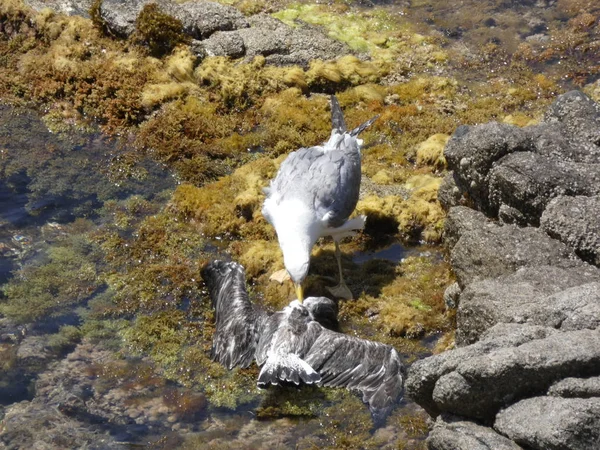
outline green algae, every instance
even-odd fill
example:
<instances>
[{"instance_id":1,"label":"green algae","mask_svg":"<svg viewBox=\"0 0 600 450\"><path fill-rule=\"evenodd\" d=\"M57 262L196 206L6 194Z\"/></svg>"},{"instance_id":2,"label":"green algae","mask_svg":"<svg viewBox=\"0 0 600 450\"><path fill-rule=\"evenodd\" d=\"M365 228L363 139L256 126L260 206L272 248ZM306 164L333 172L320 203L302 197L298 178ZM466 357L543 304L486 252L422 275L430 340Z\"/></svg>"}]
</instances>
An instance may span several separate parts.
<instances>
[{"instance_id":1,"label":"green algae","mask_svg":"<svg viewBox=\"0 0 600 450\"><path fill-rule=\"evenodd\" d=\"M92 295L100 285L96 263L97 257L97 248L82 239L72 238L48 248L44 256L23 266L7 284L3 285L2 290L5 298L0 301L0 313L18 322L24 323L38 320L45 317L63 314Z\"/></svg>"}]
</instances>

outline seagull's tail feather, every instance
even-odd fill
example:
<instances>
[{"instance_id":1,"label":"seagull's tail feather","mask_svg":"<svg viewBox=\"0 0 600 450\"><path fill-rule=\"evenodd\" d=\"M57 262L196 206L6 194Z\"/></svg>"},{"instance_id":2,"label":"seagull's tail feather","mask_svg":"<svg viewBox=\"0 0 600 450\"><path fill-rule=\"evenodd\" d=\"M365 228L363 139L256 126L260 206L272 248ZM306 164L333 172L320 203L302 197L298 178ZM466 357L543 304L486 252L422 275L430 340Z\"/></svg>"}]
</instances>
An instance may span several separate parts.
<instances>
[{"instance_id":1,"label":"seagull's tail feather","mask_svg":"<svg viewBox=\"0 0 600 450\"><path fill-rule=\"evenodd\" d=\"M346 133L347 129L342 110L336 97L333 94L331 97L331 108L332 126L333 130L336 130L340 134Z\"/></svg>"},{"instance_id":2,"label":"seagull's tail feather","mask_svg":"<svg viewBox=\"0 0 600 450\"><path fill-rule=\"evenodd\" d=\"M363 131L374 123L374 122L381 116L377 115L352 130L350 133L351 136L356 136L360 134Z\"/></svg>"},{"instance_id":3,"label":"seagull's tail feather","mask_svg":"<svg viewBox=\"0 0 600 450\"><path fill-rule=\"evenodd\" d=\"M267 387L270 385L277 385L282 382L293 383L297 385L301 382L305 384L312 384L320 382L321 378L319 374L306 362L296 355L291 353L284 355L270 356L265 363L260 372L257 383L259 387Z\"/></svg>"}]
</instances>

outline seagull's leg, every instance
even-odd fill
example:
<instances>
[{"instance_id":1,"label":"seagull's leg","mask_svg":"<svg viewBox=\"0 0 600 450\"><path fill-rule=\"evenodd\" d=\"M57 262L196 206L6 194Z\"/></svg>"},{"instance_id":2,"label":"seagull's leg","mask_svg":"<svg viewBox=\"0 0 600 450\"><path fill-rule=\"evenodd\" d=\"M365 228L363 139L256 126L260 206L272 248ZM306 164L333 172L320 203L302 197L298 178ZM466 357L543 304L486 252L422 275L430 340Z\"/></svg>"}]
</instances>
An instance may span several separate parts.
<instances>
[{"instance_id":1,"label":"seagull's leg","mask_svg":"<svg viewBox=\"0 0 600 450\"><path fill-rule=\"evenodd\" d=\"M352 293L345 283L343 277L342 267L341 262L341 252L338 240L334 240L335 244L335 254L338 266L339 274L339 282L337 286L327 288L331 294L338 298L349 300L353 299Z\"/></svg>"}]
</instances>

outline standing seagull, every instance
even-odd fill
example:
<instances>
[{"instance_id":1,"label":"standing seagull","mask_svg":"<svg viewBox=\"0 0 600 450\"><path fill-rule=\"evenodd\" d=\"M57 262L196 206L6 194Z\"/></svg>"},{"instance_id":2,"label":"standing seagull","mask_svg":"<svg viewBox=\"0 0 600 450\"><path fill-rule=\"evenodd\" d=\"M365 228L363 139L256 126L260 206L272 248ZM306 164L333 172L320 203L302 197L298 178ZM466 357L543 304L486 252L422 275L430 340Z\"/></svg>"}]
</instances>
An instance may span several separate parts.
<instances>
[{"instance_id":1,"label":"standing seagull","mask_svg":"<svg viewBox=\"0 0 600 450\"><path fill-rule=\"evenodd\" d=\"M257 383L260 388L282 383L307 384L345 388L361 392L364 403L368 403L376 425L381 424L402 395L403 387L403 367L398 354L392 346L342 334L325 327L337 324L337 304L331 299L310 297L303 303L294 300L282 310L270 315L256 309L250 301L245 286L245 274L242 265L233 262L213 261L203 269L202 274L208 288L215 312L216 325L213 340L212 358L230 369L237 367L248 367L254 359L261 368Z\"/></svg>"},{"instance_id":2,"label":"standing seagull","mask_svg":"<svg viewBox=\"0 0 600 450\"><path fill-rule=\"evenodd\" d=\"M378 115L348 133L340 105L335 96L331 96L332 130L330 138L324 145L300 149L290 154L282 164L276 176L264 190L266 195L262 210L264 217L274 226L284 258L284 264L294 284L298 301L303 302L303 283L308 273L311 250L318 238L331 235L335 243L335 251L339 272L339 285L329 289L332 294L341 298L352 299L352 294L343 280L339 242L344 237L354 235L355 231L364 228L365 216L358 217L348 220L358 201L361 178L361 161L360 146L363 142L356 137L377 119Z\"/></svg>"}]
</instances>

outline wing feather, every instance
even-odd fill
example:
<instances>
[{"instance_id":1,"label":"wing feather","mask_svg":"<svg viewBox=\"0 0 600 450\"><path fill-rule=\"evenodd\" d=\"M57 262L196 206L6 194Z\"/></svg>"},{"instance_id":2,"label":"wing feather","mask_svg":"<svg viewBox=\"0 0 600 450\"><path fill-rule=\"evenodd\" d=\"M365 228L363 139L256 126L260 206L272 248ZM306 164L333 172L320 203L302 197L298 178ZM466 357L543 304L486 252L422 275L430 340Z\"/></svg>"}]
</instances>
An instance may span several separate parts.
<instances>
[{"instance_id":1,"label":"wing feather","mask_svg":"<svg viewBox=\"0 0 600 450\"><path fill-rule=\"evenodd\" d=\"M402 395L403 387L403 367L399 356L395 349L389 345L349 336L323 328L304 359L312 367L322 376L321 384L325 386L346 388L361 391L364 401L368 403L375 419L380 420L385 418Z\"/></svg>"},{"instance_id":2,"label":"wing feather","mask_svg":"<svg viewBox=\"0 0 600 450\"><path fill-rule=\"evenodd\" d=\"M256 349L258 337L266 316L256 311L250 302L245 285L245 272L243 266L235 262L213 261L203 269L202 274L209 291L215 314L216 329L213 339L212 358L229 369L237 366L248 367L253 361Z\"/></svg>"}]
</instances>

